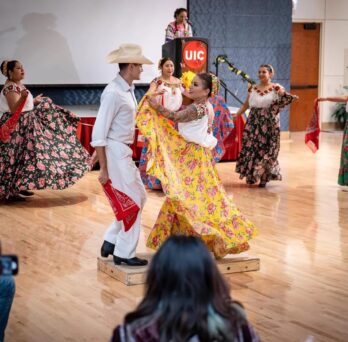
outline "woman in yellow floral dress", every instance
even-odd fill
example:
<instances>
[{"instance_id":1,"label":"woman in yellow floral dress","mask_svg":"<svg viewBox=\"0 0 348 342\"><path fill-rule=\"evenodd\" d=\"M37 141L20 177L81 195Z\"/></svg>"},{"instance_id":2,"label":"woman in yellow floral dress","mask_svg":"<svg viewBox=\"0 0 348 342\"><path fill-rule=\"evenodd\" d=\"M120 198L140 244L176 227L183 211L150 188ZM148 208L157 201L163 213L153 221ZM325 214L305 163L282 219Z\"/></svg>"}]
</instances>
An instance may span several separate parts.
<instances>
[{"instance_id":1,"label":"woman in yellow floral dress","mask_svg":"<svg viewBox=\"0 0 348 342\"><path fill-rule=\"evenodd\" d=\"M147 246L156 250L170 235L188 235L199 236L206 244L215 257L219 258L232 253L239 253L249 249L248 241L256 235L256 229L252 223L243 216L226 193L212 162L211 149L205 146L207 141L209 107L208 98L212 95L213 83L213 75L204 73L196 75L188 93L194 102L183 110L175 112L168 110L159 104L155 97L144 98L140 104L137 119L137 124L140 131L149 140L149 158L147 168L148 173L160 179L166 198L158 216L157 220L147 240ZM191 131L193 139L186 140L169 124L168 119L181 124L187 124L186 133Z\"/></svg>"}]
</instances>

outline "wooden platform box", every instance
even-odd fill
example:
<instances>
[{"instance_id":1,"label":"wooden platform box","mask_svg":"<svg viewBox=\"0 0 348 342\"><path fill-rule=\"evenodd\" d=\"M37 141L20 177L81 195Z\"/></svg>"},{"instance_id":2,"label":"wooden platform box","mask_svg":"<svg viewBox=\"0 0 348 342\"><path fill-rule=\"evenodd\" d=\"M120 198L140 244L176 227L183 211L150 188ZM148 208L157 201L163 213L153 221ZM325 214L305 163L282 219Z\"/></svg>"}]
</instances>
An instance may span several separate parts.
<instances>
[{"instance_id":1,"label":"wooden platform box","mask_svg":"<svg viewBox=\"0 0 348 342\"><path fill-rule=\"evenodd\" d=\"M98 258L98 270L99 270L107 274L113 278L129 286L134 285L144 284L146 280L146 275L148 266L140 267L134 267L123 265L115 265L111 259ZM245 272L252 271L258 271L260 268L260 258L246 257L242 258L234 257L227 257L216 261L217 265L221 273L226 274ZM138 257L149 260L150 261L153 254L139 254Z\"/></svg>"}]
</instances>

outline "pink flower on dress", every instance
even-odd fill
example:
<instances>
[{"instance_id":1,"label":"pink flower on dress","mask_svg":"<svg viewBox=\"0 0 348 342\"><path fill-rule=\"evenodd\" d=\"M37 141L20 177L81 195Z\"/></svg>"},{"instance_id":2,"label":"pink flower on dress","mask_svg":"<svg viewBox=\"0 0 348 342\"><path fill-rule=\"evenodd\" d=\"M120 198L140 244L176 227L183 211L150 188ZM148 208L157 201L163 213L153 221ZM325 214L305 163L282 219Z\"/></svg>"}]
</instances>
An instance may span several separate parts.
<instances>
[{"instance_id":1,"label":"pink flower on dress","mask_svg":"<svg viewBox=\"0 0 348 342\"><path fill-rule=\"evenodd\" d=\"M56 158L59 158L59 155L54 151L52 151L51 153L51 157L52 156Z\"/></svg>"},{"instance_id":2,"label":"pink flower on dress","mask_svg":"<svg viewBox=\"0 0 348 342\"><path fill-rule=\"evenodd\" d=\"M35 188L35 184L32 182L28 184L29 191L30 190L31 190Z\"/></svg>"},{"instance_id":3,"label":"pink flower on dress","mask_svg":"<svg viewBox=\"0 0 348 342\"><path fill-rule=\"evenodd\" d=\"M35 169L35 167L34 166L30 164L30 165L27 166L27 170L30 171L34 171Z\"/></svg>"},{"instance_id":4,"label":"pink flower on dress","mask_svg":"<svg viewBox=\"0 0 348 342\"><path fill-rule=\"evenodd\" d=\"M41 162L38 162L37 165L38 169L42 170L43 171L47 170L46 169L45 165Z\"/></svg>"},{"instance_id":5,"label":"pink flower on dress","mask_svg":"<svg viewBox=\"0 0 348 342\"><path fill-rule=\"evenodd\" d=\"M60 151L60 156L65 159L68 159L68 155L63 151Z\"/></svg>"},{"instance_id":6,"label":"pink flower on dress","mask_svg":"<svg viewBox=\"0 0 348 342\"><path fill-rule=\"evenodd\" d=\"M45 180L44 178L39 178L38 181L40 186L45 186L46 181Z\"/></svg>"},{"instance_id":7,"label":"pink flower on dress","mask_svg":"<svg viewBox=\"0 0 348 342\"><path fill-rule=\"evenodd\" d=\"M69 134L73 132L73 126L69 125L66 129L66 132Z\"/></svg>"},{"instance_id":8,"label":"pink flower on dress","mask_svg":"<svg viewBox=\"0 0 348 342\"><path fill-rule=\"evenodd\" d=\"M56 173L56 170L54 166L52 164L49 168L50 171L54 173Z\"/></svg>"},{"instance_id":9,"label":"pink flower on dress","mask_svg":"<svg viewBox=\"0 0 348 342\"><path fill-rule=\"evenodd\" d=\"M191 171L192 170L197 166L198 162L196 160L192 160L188 165L188 167Z\"/></svg>"},{"instance_id":10,"label":"pink flower on dress","mask_svg":"<svg viewBox=\"0 0 348 342\"><path fill-rule=\"evenodd\" d=\"M217 206L213 203L210 203L207 208L209 214L211 214L215 211L216 207Z\"/></svg>"},{"instance_id":11,"label":"pink flower on dress","mask_svg":"<svg viewBox=\"0 0 348 342\"><path fill-rule=\"evenodd\" d=\"M192 177L185 177L185 181L184 179L186 185L190 185L191 184L193 180Z\"/></svg>"},{"instance_id":12,"label":"pink flower on dress","mask_svg":"<svg viewBox=\"0 0 348 342\"><path fill-rule=\"evenodd\" d=\"M27 145L27 149L29 150L33 150L33 146L32 142L28 142Z\"/></svg>"},{"instance_id":13,"label":"pink flower on dress","mask_svg":"<svg viewBox=\"0 0 348 342\"><path fill-rule=\"evenodd\" d=\"M50 114L48 115L47 116L47 120L50 121L52 120L52 115ZM50 124L50 128L52 124L55 126L55 123L52 123Z\"/></svg>"},{"instance_id":14,"label":"pink flower on dress","mask_svg":"<svg viewBox=\"0 0 348 342\"><path fill-rule=\"evenodd\" d=\"M71 136L69 139L69 140L71 143L75 143L76 139L75 140L75 136Z\"/></svg>"},{"instance_id":15,"label":"pink flower on dress","mask_svg":"<svg viewBox=\"0 0 348 342\"><path fill-rule=\"evenodd\" d=\"M15 160L12 156L10 159L10 165L13 165L15 162Z\"/></svg>"},{"instance_id":16,"label":"pink flower on dress","mask_svg":"<svg viewBox=\"0 0 348 342\"><path fill-rule=\"evenodd\" d=\"M61 179L60 178L58 182L61 187L64 187L65 185L65 180Z\"/></svg>"},{"instance_id":17,"label":"pink flower on dress","mask_svg":"<svg viewBox=\"0 0 348 342\"><path fill-rule=\"evenodd\" d=\"M214 186L210 188L209 187L207 191L210 196L213 197L215 196L217 192L217 188Z\"/></svg>"},{"instance_id":18,"label":"pink flower on dress","mask_svg":"<svg viewBox=\"0 0 348 342\"><path fill-rule=\"evenodd\" d=\"M49 131L45 131L45 135L48 139L52 139L53 136L52 135Z\"/></svg>"}]
</instances>

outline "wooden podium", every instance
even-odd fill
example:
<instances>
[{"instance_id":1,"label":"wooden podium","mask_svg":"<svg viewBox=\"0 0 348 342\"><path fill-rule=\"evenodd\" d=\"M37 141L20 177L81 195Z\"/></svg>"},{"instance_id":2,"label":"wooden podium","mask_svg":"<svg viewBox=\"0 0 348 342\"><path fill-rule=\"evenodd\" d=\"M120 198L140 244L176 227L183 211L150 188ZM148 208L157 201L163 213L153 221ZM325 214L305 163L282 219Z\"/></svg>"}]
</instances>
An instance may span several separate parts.
<instances>
[{"instance_id":1,"label":"wooden podium","mask_svg":"<svg viewBox=\"0 0 348 342\"><path fill-rule=\"evenodd\" d=\"M209 45L208 40L204 38L194 37L186 37L184 38L177 38L162 45L162 57L169 57L174 63L175 70L173 75L179 79L184 71L192 71L196 73L204 72L208 72L209 50Z\"/></svg>"}]
</instances>

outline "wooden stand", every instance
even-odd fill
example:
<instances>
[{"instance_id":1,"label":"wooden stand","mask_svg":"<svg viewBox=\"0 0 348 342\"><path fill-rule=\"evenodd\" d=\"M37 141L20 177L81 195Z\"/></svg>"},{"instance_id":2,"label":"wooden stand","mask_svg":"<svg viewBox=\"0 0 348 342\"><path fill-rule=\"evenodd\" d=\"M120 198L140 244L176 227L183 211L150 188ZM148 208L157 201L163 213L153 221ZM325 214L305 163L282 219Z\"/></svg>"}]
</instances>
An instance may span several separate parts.
<instances>
[{"instance_id":1,"label":"wooden stand","mask_svg":"<svg viewBox=\"0 0 348 342\"><path fill-rule=\"evenodd\" d=\"M216 261L218 268L222 274L227 274L245 272L254 271L258 271L260 268L260 259L255 257L237 257L229 258L228 256L224 258L216 260Z\"/></svg>"},{"instance_id":2,"label":"wooden stand","mask_svg":"<svg viewBox=\"0 0 348 342\"><path fill-rule=\"evenodd\" d=\"M99 270L105 273L128 286L133 285L145 284L148 266L137 267L122 265L115 265L112 259L108 259L98 258L98 270ZM218 268L222 274L227 274L252 271L258 271L260 268L260 258L244 257L239 258L237 257L227 257L222 259L216 260ZM149 253L145 254L138 254L137 256L144 259L151 260L153 254Z\"/></svg>"},{"instance_id":3,"label":"wooden stand","mask_svg":"<svg viewBox=\"0 0 348 342\"><path fill-rule=\"evenodd\" d=\"M98 270L99 270L105 273L128 286L133 285L145 284L148 266L134 267L136 266L128 266L123 264L121 265L115 265L112 259L98 258ZM138 257L142 259L148 259L149 263L154 253L148 253L146 254L137 254L137 258Z\"/></svg>"}]
</instances>

